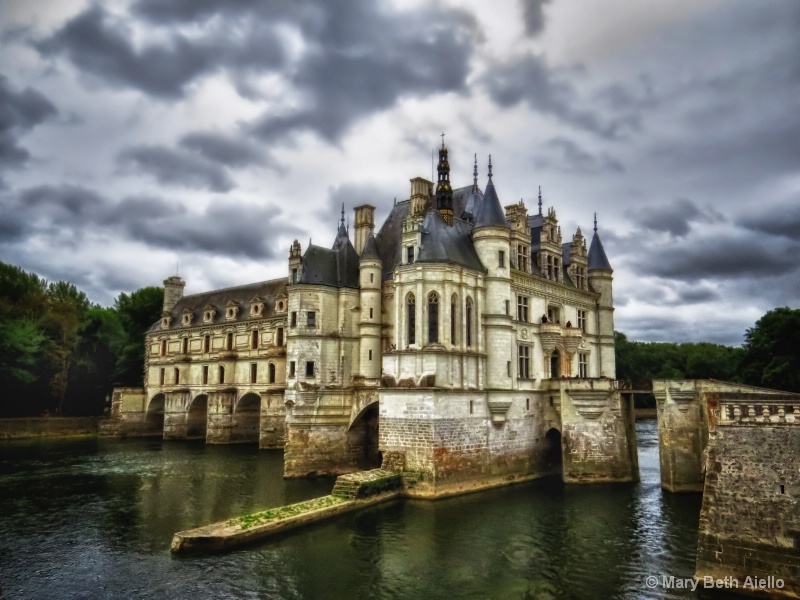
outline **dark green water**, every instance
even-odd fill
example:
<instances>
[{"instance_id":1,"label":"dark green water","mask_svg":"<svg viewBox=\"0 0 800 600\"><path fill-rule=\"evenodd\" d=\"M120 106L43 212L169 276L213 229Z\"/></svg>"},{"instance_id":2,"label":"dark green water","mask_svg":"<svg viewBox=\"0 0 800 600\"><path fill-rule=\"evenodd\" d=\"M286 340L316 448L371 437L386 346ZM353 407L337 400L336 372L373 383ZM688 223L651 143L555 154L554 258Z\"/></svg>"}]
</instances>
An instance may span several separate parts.
<instances>
[{"instance_id":1,"label":"dark green water","mask_svg":"<svg viewBox=\"0 0 800 600\"><path fill-rule=\"evenodd\" d=\"M383 598L400 599L683 598L695 595L677 590L647 589L646 575L692 576L701 496L663 494L659 483L656 421L638 423L642 483L633 485L565 486L543 481L435 502L398 502L316 526L246 549L220 556L173 559L168 550L173 532L260 509L329 493L333 481L282 481L282 454L245 447L206 447L194 444L136 440L55 441L0 445L0 598L49 598L336 599Z\"/></svg>"}]
</instances>

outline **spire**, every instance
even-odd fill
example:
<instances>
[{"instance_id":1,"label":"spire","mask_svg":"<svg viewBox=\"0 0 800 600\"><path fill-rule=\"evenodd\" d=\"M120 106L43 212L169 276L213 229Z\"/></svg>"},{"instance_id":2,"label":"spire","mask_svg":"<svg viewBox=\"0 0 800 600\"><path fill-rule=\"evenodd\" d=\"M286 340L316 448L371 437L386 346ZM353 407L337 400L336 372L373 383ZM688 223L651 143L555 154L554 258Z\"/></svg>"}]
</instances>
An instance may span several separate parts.
<instances>
[{"instance_id":1,"label":"spire","mask_svg":"<svg viewBox=\"0 0 800 600\"><path fill-rule=\"evenodd\" d=\"M492 165L491 154L489 155L488 168L488 176L490 181L491 181L493 174L492 169Z\"/></svg>"},{"instance_id":2,"label":"spire","mask_svg":"<svg viewBox=\"0 0 800 600\"><path fill-rule=\"evenodd\" d=\"M453 222L453 194L449 178L450 172L448 157L448 151L444 143L444 133L442 133L442 145L439 151L439 161L437 169L438 175L438 179L436 191L436 199L437 209L445 221L451 226Z\"/></svg>"},{"instance_id":3,"label":"spire","mask_svg":"<svg viewBox=\"0 0 800 600\"><path fill-rule=\"evenodd\" d=\"M473 180L473 187L472 191L477 193L478 187L478 173L477 154L475 154L474 157Z\"/></svg>"},{"instance_id":4,"label":"spire","mask_svg":"<svg viewBox=\"0 0 800 600\"><path fill-rule=\"evenodd\" d=\"M588 270L612 270L612 268L606 254L597 231L597 218L595 212L594 219L594 233L588 253Z\"/></svg>"},{"instance_id":5,"label":"spire","mask_svg":"<svg viewBox=\"0 0 800 600\"><path fill-rule=\"evenodd\" d=\"M540 217L543 213L542 212L542 197L541 186L539 186L538 201L538 205L539 213Z\"/></svg>"},{"instance_id":6,"label":"spire","mask_svg":"<svg viewBox=\"0 0 800 600\"><path fill-rule=\"evenodd\" d=\"M348 233L347 228L345 222L345 214L344 203L342 203L341 215L338 228L337 237L347 237Z\"/></svg>"},{"instance_id":7,"label":"spire","mask_svg":"<svg viewBox=\"0 0 800 600\"><path fill-rule=\"evenodd\" d=\"M594 229L595 235L597 232L597 214L595 211L594 216Z\"/></svg>"},{"instance_id":8,"label":"spire","mask_svg":"<svg viewBox=\"0 0 800 600\"><path fill-rule=\"evenodd\" d=\"M477 214L475 220L475 229L483 227L494 227L509 228L504 212L496 191L492 178L492 164L490 155L489 160L489 179Z\"/></svg>"}]
</instances>

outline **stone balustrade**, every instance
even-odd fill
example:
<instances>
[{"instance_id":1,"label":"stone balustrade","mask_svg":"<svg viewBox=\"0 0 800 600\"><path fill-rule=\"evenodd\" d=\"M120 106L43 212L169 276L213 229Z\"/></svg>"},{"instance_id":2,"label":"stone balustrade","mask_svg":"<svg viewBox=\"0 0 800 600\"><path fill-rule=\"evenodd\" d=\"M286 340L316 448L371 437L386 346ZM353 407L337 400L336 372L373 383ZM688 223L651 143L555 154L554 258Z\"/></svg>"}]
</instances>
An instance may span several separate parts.
<instances>
[{"instance_id":1,"label":"stone balustrade","mask_svg":"<svg viewBox=\"0 0 800 600\"><path fill-rule=\"evenodd\" d=\"M800 426L800 403L795 399L770 399L766 402L750 402L734 399L720 400L719 409L719 424L784 424Z\"/></svg>"}]
</instances>

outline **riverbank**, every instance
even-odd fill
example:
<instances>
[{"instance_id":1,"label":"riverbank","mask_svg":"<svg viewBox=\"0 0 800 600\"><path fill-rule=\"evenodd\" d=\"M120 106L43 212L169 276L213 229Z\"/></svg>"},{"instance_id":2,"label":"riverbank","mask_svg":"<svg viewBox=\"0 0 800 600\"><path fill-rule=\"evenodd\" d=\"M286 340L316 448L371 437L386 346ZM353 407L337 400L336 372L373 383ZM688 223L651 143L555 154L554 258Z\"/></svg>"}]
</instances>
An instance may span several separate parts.
<instances>
[{"instance_id":1,"label":"riverbank","mask_svg":"<svg viewBox=\"0 0 800 600\"><path fill-rule=\"evenodd\" d=\"M97 435L101 417L57 417L36 417L0 419L0 440L11 440L37 438L89 436Z\"/></svg>"}]
</instances>

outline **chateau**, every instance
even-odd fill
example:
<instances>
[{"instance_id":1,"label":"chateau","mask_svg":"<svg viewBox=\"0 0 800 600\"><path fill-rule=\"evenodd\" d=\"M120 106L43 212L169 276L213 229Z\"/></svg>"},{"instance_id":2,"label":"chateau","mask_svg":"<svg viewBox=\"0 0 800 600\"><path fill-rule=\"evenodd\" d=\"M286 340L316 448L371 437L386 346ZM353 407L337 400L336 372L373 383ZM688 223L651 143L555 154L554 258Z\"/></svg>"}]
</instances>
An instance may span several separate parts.
<instances>
[{"instance_id":1,"label":"chateau","mask_svg":"<svg viewBox=\"0 0 800 600\"><path fill-rule=\"evenodd\" d=\"M561 470L565 481L631 481L639 479L632 409L615 388L612 270L596 228L589 246L580 229L564 240L554 208L543 210L540 190L537 212L530 214L522 201L503 206L494 182L490 156L486 186L479 187L477 157L470 186L452 188L447 148L441 144L437 184L420 177L411 179L409 198L395 203L379 230L375 232L373 205L355 206L353 240L345 224L344 208L332 247L291 245L286 276L269 281L183 296L184 283L177 275L166 279L163 317L147 334L145 390L118 390L114 407L116 418L172 439L203 438L209 443L256 442L263 448L284 448L286 477L341 473L374 466L417 472L433 494L462 484L537 477Z\"/></svg>"}]
</instances>

